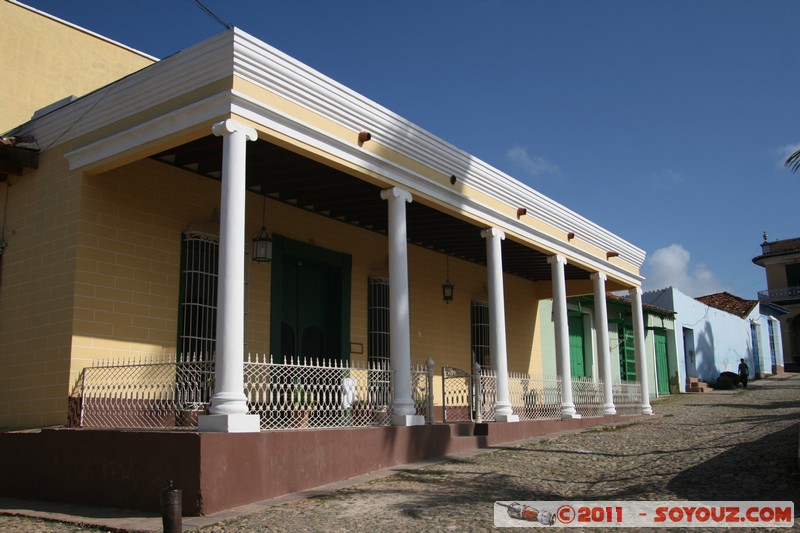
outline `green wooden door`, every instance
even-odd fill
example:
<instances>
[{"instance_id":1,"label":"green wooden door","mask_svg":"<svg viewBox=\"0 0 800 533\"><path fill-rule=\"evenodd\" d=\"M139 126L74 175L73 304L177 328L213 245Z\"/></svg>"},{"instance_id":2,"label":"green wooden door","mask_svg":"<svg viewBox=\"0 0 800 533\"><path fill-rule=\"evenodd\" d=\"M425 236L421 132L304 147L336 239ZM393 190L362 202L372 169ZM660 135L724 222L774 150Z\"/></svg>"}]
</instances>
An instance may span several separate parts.
<instances>
[{"instance_id":1,"label":"green wooden door","mask_svg":"<svg viewBox=\"0 0 800 533\"><path fill-rule=\"evenodd\" d=\"M658 394L670 394L669 383L669 373L667 351L667 339L665 331L661 330L654 330L655 352L656 366L658 385Z\"/></svg>"},{"instance_id":2,"label":"green wooden door","mask_svg":"<svg viewBox=\"0 0 800 533\"><path fill-rule=\"evenodd\" d=\"M350 256L334 252L283 238L275 238L272 271L271 337L270 345L273 356L278 360L288 357L298 357L337 361L349 359L349 336Z\"/></svg>"},{"instance_id":3,"label":"green wooden door","mask_svg":"<svg viewBox=\"0 0 800 533\"><path fill-rule=\"evenodd\" d=\"M620 366L620 378L624 381L637 381L634 341L633 331L622 323L619 328L619 334L620 344L619 348Z\"/></svg>"},{"instance_id":4,"label":"green wooden door","mask_svg":"<svg viewBox=\"0 0 800 533\"><path fill-rule=\"evenodd\" d=\"M584 356L584 331L582 314L578 313L568 315L569 343L570 349L571 375L574 377L586 377L586 372Z\"/></svg>"}]
</instances>

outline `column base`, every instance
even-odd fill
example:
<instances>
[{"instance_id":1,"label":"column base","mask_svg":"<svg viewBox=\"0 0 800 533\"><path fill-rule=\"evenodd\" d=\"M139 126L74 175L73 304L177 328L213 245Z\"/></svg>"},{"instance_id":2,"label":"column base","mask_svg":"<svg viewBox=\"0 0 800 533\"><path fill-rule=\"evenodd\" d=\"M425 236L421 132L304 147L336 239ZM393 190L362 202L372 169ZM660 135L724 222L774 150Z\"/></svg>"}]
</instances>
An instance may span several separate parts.
<instances>
[{"instance_id":1,"label":"column base","mask_svg":"<svg viewBox=\"0 0 800 533\"><path fill-rule=\"evenodd\" d=\"M511 423L520 421L519 415L509 414L495 414L495 422L504 422Z\"/></svg>"},{"instance_id":2,"label":"column base","mask_svg":"<svg viewBox=\"0 0 800 533\"><path fill-rule=\"evenodd\" d=\"M260 416L253 414L221 414L219 415L200 415L198 418L198 431L208 432L243 433L260 432Z\"/></svg>"},{"instance_id":3,"label":"column base","mask_svg":"<svg viewBox=\"0 0 800 533\"><path fill-rule=\"evenodd\" d=\"M562 420L575 419L580 419L583 417L579 414L574 412L572 413L566 412L562 412L561 417Z\"/></svg>"},{"instance_id":4,"label":"column base","mask_svg":"<svg viewBox=\"0 0 800 533\"><path fill-rule=\"evenodd\" d=\"M651 406L649 405L645 406L642 406L642 415L652 415L654 414Z\"/></svg>"},{"instance_id":5,"label":"column base","mask_svg":"<svg viewBox=\"0 0 800 533\"><path fill-rule=\"evenodd\" d=\"M425 417L421 415L406 415L392 414L392 426L410 426L425 425Z\"/></svg>"},{"instance_id":6,"label":"column base","mask_svg":"<svg viewBox=\"0 0 800 533\"><path fill-rule=\"evenodd\" d=\"M617 412L614 405L606 405L608 406L604 406L604 416L613 416L617 414Z\"/></svg>"}]
</instances>

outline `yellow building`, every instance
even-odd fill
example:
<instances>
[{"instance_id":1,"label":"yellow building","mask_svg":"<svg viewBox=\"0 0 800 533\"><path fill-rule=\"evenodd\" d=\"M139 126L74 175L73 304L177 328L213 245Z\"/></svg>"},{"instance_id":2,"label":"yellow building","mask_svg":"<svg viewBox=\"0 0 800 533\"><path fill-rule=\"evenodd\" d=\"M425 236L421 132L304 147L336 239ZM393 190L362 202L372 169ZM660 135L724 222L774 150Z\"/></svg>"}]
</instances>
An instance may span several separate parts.
<instances>
[{"instance_id":1,"label":"yellow building","mask_svg":"<svg viewBox=\"0 0 800 533\"><path fill-rule=\"evenodd\" d=\"M87 366L107 358L134 360L155 354L217 354L216 390L206 430L252 431L241 390L241 361L247 352L349 361L388 360L398 374L392 405L395 425L417 424L404 367L432 358L436 365L470 369L474 357L490 364L499 377L494 420L516 420L502 383L509 372L541 373L545 358L569 381L567 297L595 295L599 346L608 346L605 291L631 291L639 367L646 365L640 292L643 251L500 171L236 28L159 61L9 0L0 1L2 67L18 81L0 99L0 128L5 129L0 160L4 186L0 307L0 427L28 427L66 423L69 398ZM262 230L271 240L271 261L256 261L250 243ZM566 392L560 406L566 419L577 415ZM443 301L442 284L454 286L453 301ZM552 312L543 317L538 303L553 299ZM35 111L72 95L44 114ZM476 341L475 328L485 328L486 340ZM645 385L641 411L650 412ZM21 51L35 50L34 61Z\"/></svg>"},{"instance_id":2,"label":"yellow building","mask_svg":"<svg viewBox=\"0 0 800 533\"><path fill-rule=\"evenodd\" d=\"M789 311L786 315L780 318L780 325L785 363L790 369L795 368L800 361L800 316L800 238L793 238L769 241L765 232L764 240L761 244L762 254L751 260L756 264L765 268L768 290L759 291L759 302L777 305ZM781 373L784 369L784 365L773 362L771 373ZM770 339L773 334L770 328Z\"/></svg>"}]
</instances>

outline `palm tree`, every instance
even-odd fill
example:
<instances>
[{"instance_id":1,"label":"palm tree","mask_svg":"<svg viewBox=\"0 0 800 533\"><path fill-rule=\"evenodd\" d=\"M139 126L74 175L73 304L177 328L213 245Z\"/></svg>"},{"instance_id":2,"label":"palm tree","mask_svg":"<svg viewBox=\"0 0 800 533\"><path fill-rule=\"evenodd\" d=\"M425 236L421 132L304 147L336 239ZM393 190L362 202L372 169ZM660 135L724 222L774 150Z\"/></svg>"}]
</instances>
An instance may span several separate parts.
<instances>
[{"instance_id":1,"label":"palm tree","mask_svg":"<svg viewBox=\"0 0 800 533\"><path fill-rule=\"evenodd\" d=\"M790 167L792 172L796 172L800 167L800 148L793 153L786 159L785 164L788 167Z\"/></svg>"}]
</instances>

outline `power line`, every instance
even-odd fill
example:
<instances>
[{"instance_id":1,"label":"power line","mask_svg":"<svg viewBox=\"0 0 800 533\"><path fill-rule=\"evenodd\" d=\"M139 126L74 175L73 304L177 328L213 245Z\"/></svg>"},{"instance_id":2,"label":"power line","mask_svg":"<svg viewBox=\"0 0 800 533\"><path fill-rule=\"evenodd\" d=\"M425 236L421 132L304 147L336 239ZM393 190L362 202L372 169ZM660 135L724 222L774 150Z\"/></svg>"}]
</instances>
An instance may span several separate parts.
<instances>
[{"instance_id":1,"label":"power line","mask_svg":"<svg viewBox=\"0 0 800 533\"><path fill-rule=\"evenodd\" d=\"M199 0L194 0L194 2L199 8L225 28L229 30L233 27L231 24L225 22L221 19L207 7Z\"/></svg>"}]
</instances>

